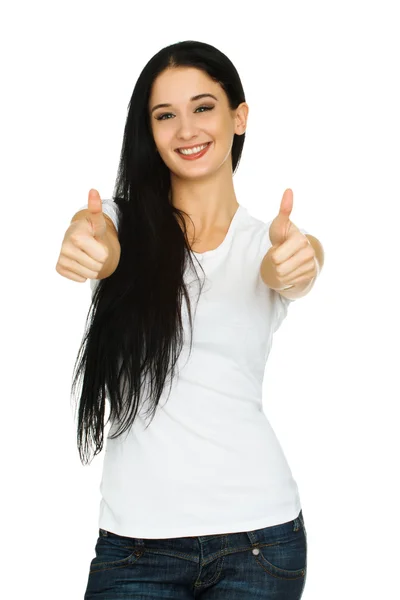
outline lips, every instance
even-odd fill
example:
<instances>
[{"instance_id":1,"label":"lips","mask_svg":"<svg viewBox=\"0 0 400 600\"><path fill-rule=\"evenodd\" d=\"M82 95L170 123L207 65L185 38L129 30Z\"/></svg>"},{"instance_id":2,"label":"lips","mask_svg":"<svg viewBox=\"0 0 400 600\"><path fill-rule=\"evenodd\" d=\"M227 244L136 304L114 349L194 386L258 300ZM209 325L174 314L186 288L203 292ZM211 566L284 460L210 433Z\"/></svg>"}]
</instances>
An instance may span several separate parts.
<instances>
[{"instance_id":1,"label":"lips","mask_svg":"<svg viewBox=\"0 0 400 600\"><path fill-rule=\"evenodd\" d=\"M185 154L181 153L177 148L176 152L181 159L185 160L194 160L199 159L207 153L209 148L212 142L208 142L206 146L199 152L195 154ZM201 145L203 144L196 144L198 145L192 147L202 146Z\"/></svg>"}]
</instances>

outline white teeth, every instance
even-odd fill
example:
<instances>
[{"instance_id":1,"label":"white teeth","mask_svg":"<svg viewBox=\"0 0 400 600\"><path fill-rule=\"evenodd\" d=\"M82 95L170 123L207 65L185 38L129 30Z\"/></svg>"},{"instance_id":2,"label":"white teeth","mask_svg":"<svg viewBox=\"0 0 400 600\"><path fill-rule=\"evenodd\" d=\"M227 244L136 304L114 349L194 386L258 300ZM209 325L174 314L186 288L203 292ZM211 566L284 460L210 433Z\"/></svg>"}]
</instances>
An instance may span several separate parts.
<instances>
[{"instance_id":1,"label":"white teeth","mask_svg":"<svg viewBox=\"0 0 400 600\"><path fill-rule=\"evenodd\" d=\"M207 146L209 144L204 144L204 145L196 147L192 149L185 149L187 150L182 149L178 149L178 153L179 152L183 154L195 154L199 152Z\"/></svg>"}]
</instances>

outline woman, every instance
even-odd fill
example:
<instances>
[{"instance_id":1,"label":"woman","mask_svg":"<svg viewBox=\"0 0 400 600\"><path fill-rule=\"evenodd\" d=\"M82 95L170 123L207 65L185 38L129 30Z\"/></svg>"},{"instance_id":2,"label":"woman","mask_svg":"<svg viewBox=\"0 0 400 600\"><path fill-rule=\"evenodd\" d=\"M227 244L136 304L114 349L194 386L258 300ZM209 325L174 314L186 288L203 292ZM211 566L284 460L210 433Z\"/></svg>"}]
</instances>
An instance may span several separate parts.
<instances>
[{"instance_id":1,"label":"woman","mask_svg":"<svg viewBox=\"0 0 400 600\"><path fill-rule=\"evenodd\" d=\"M79 401L78 444L81 460L86 458L92 440L97 454L102 450L106 394L109 399L111 428L107 440L101 487L102 494L96 555L91 562L85 599L148 598L248 600L252 598L299 599L306 579L306 534L297 486L276 437L262 409L262 381L273 335L285 316L289 303L307 292L317 276L318 241L288 220L291 208L290 190L285 193L278 217L267 224L255 218L237 200L232 181L244 144L248 108L239 76L231 61L212 45L188 40L162 49L146 65L138 79L130 101L113 201L101 199L94 189L89 194L89 202L74 217L64 239L57 272L76 281L92 280L91 318L80 352L73 387L84 374Z\"/></svg>"}]
</instances>

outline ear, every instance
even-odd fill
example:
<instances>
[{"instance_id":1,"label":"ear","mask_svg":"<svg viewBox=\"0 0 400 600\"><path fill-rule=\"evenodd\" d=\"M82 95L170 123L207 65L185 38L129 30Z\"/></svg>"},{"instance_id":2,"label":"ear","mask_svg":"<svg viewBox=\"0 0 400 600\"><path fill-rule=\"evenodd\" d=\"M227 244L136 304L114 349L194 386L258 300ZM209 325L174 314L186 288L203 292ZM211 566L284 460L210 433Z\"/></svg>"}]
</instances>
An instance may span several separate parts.
<instances>
[{"instance_id":1,"label":"ear","mask_svg":"<svg viewBox=\"0 0 400 600\"><path fill-rule=\"evenodd\" d=\"M238 135L242 135L246 131L247 121L249 111L249 107L247 103L243 102L238 106L236 110L235 121L235 128L234 133Z\"/></svg>"}]
</instances>

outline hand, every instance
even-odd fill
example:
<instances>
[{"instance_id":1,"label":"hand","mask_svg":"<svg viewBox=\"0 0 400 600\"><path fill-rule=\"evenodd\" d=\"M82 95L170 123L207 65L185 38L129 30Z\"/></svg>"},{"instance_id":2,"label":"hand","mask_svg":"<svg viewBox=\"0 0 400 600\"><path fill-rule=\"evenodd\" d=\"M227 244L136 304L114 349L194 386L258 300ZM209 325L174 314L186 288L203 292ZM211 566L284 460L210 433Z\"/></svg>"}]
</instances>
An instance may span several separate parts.
<instances>
[{"instance_id":1,"label":"hand","mask_svg":"<svg viewBox=\"0 0 400 600\"><path fill-rule=\"evenodd\" d=\"M88 279L97 279L99 273L108 259L109 251L107 244L103 241L107 230L107 224L102 209L102 202L99 193L94 189L90 189L88 200L88 214L84 215L71 223L65 234L56 267L56 271L63 276L78 282L84 282Z\"/></svg>"},{"instance_id":2,"label":"hand","mask_svg":"<svg viewBox=\"0 0 400 600\"><path fill-rule=\"evenodd\" d=\"M290 188L284 191L278 215L272 222L269 229L269 235L272 245L266 254L262 262L261 272L263 281L272 289L281 290L288 286L293 286L299 283L310 283L316 276L318 272L318 267L314 249L307 238L289 219L293 206L293 193Z\"/></svg>"}]
</instances>

